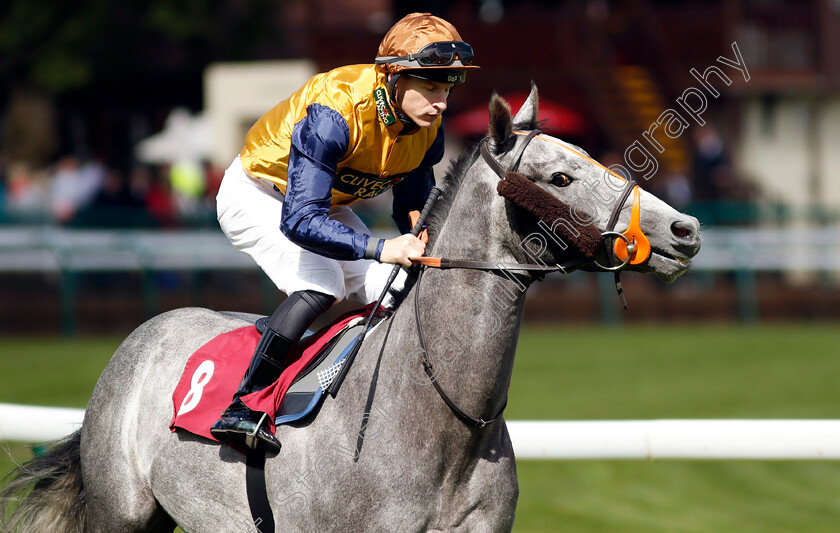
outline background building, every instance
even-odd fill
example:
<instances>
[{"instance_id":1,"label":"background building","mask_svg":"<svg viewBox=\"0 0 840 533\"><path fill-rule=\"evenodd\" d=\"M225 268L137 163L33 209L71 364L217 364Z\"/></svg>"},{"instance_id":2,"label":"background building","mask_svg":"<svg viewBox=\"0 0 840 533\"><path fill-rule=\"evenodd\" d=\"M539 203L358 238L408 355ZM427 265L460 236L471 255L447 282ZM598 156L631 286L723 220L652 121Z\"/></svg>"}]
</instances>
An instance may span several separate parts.
<instances>
[{"instance_id":1,"label":"background building","mask_svg":"<svg viewBox=\"0 0 840 533\"><path fill-rule=\"evenodd\" d=\"M185 4L171 0L57 3L44 0L12 0L0 13L0 231L21 228L216 228L214 198L222 173L248 127L262 113L316 72L351 63L371 62L383 33L405 13L424 9L449 19L475 48L480 69L452 94L446 117L451 156L484 134L488 98L496 90L517 106L533 80L539 88L547 130L582 147L606 164L622 163L651 191L702 220L708 236L692 286L700 303L690 313L705 316L707 309L729 309L729 313L767 316L769 304L757 303L757 313L745 312L744 297L765 303L799 285L789 297L811 309L834 309L840 207L840 89L840 3L834 0L730 0L712 1L596 0L546 1L463 0L420 2L373 0L204 0ZM790 270L788 263L755 267L756 257L740 263L753 277L737 277L730 228L765 229L762 240L778 227L817 230L795 240L813 244ZM656 307L654 317L669 317L665 304ZM581 301L593 301L594 281L589 286ZM822 249L834 254L826 260L811 252ZM729 287L731 296L711 296ZM597 308L584 316L599 317Z\"/></svg>"}]
</instances>

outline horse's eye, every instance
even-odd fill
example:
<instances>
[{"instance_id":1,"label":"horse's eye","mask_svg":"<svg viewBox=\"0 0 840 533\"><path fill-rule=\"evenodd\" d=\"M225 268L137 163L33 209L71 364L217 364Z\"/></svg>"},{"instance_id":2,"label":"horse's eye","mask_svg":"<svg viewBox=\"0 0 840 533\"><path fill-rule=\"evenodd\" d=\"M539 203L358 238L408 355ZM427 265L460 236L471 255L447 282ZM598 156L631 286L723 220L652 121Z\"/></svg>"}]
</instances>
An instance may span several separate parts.
<instances>
[{"instance_id":1,"label":"horse's eye","mask_svg":"<svg viewBox=\"0 0 840 533\"><path fill-rule=\"evenodd\" d=\"M551 184L558 187L565 187L569 185L573 182L573 178L570 177L566 174L562 172L552 174Z\"/></svg>"}]
</instances>

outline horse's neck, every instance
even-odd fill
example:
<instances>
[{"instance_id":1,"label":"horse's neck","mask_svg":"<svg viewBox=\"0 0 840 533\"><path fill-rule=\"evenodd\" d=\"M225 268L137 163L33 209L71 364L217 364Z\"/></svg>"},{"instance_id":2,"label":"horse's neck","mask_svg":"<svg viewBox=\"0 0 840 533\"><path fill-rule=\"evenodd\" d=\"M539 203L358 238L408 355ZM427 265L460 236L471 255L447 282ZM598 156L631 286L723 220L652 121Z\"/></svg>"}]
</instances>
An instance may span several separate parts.
<instances>
[{"instance_id":1,"label":"horse's neck","mask_svg":"<svg viewBox=\"0 0 840 533\"><path fill-rule=\"evenodd\" d=\"M526 285L515 275L473 270L442 270L427 269L403 305L414 315L414 296L419 297L420 321L430 359L440 384L456 404L472 416L488 419L498 413L505 403L511 376L514 356L522 315ZM431 251L432 255L451 258L484 261L511 261L494 248L492 211L498 212L476 198L458 195Z\"/></svg>"},{"instance_id":2,"label":"horse's neck","mask_svg":"<svg viewBox=\"0 0 840 533\"><path fill-rule=\"evenodd\" d=\"M426 347L438 381L457 405L472 416L489 419L499 411L506 400L521 321L524 293L516 284L495 274L484 272L451 270L447 271L426 271L420 284L413 289L419 292L419 310ZM413 301L405 303L413 306Z\"/></svg>"}]
</instances>

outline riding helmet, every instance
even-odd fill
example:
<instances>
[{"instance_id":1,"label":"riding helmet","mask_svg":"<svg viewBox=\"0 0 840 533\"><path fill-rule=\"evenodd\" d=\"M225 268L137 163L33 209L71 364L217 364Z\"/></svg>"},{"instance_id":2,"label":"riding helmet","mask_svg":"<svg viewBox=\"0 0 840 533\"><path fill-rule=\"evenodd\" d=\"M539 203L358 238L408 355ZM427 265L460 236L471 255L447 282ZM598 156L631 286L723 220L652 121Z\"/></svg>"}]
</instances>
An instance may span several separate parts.
<instances>
[{"instance_id":1,"label":"riding helmet","mask_svg":"<svg viewBox=\"0 0 840 533\"><path fill-rule=\"evenodd\" d=\"M429 13L413 13L406 16L395 24L384 37L379 47L375 63L380 70L393 74L407 74L411 76L438 82L459 84L465 82L466 70L480 68L472 63L472 48L462 40L460 35L454 26L446 21Z\"/></svg>"}]
</instances>

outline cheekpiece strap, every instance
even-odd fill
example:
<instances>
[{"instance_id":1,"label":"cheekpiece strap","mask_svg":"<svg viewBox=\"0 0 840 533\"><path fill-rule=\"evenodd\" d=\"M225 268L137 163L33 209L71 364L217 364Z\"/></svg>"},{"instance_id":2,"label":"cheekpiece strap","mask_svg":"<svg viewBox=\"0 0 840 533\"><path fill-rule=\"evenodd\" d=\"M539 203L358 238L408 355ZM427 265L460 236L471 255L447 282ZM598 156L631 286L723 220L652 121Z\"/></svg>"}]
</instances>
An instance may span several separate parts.
<instances>
[{"instance_id":1,"label":"cheekpiece strap","mask_svg":"<svg viewBox=\"0 0 840 533\"><path fill-rule=\"evenodd\" d=\"M523 143L518 146L516 151L513 156L512 162L508 172L516 172L518 168L523 154L525 149L533 138L537 135L541 133L539 129L535 129L529 131Z\"/></svg>"},{"instance_id":2,"label":"cheekpiece strap","mask_svg":"<svg viewBox=\"0 0 840 533\"><path fill-rule=\"evenodd\" d=\"M484 138L481 142L480 147L480 153L485 161L501 179L508 172L515 172L518 168L525 149L532 139L542 131L536 129L528 132L524 141L518 146L513 154L511 164L506 171L491 154L489 148L489 137Z\"/></svg>"},{"instance_id":3,"label":"cheekpiece strap","mask_svg":"<svg viewBox=\"0 0 840 533\"><path fill-rule=\"evenodd\" d=\"M480 152L482 157L491 169L501 178L505 175L505 171L492 155L489 150L489 138L484 138L480 145Z\"/></svg>"}]
</instances>

